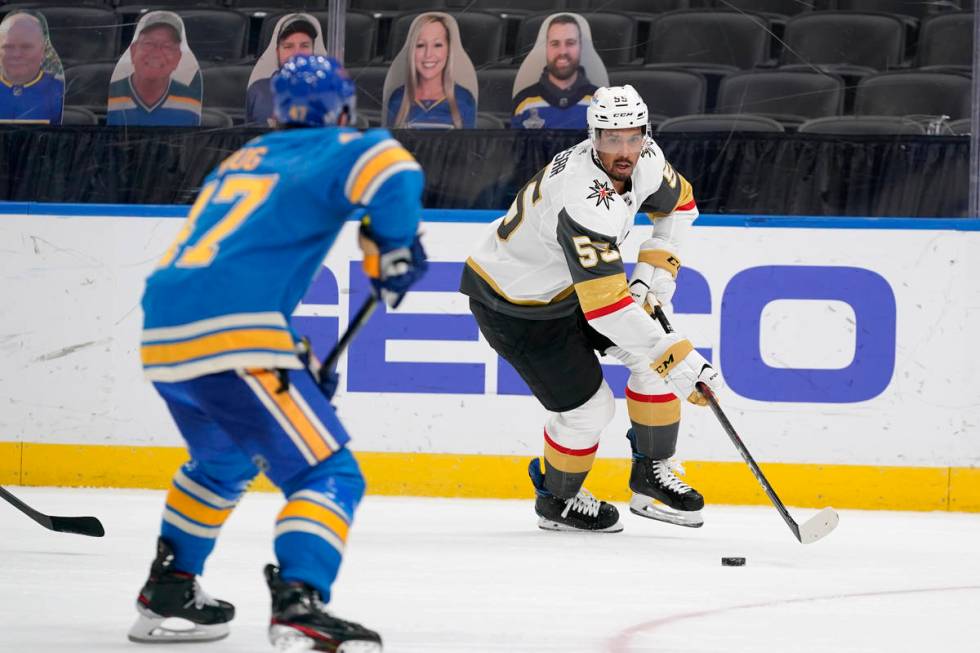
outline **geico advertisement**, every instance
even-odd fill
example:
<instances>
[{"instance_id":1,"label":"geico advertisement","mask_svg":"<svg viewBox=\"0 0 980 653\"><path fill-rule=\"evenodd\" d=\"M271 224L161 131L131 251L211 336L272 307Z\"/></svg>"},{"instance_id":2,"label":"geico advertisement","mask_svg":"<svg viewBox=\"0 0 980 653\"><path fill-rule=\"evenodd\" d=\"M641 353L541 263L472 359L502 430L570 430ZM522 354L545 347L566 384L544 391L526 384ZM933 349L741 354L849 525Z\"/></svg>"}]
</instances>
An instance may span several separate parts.
<instances>
[{"instance_id":1,"label":"geico advertisement","mask_svg":"<svg viewBox=\"0 0 980 653\"><path fill-rule=\"evenodd\" d=\"M763 228L694 225L684 242L672 321L722 373L726 386L720 398L757 458L768 461L898 465L966 465L980 463L980 400L976 333L980 333L980 268L966 253L977 250L979 235L970 231L857 228ZM0 344L4 360L0 389L0 440L178 445L179 439L166 411L139 369L140 297L143 281L182 223L177 218L4 216L0 221L0 242L5 253L0 292ZM481 222L426 222L424 239L431 259L429 272L396 311L380 307L340 361L341 386L335 401L360 450L459 453L529 454L539 452L545 413L512 368L487 346L457 289L464 259L489 227ZM293 319L296 332L311 338L318 356L325 356L367 296L368 284L361 272L354 225L346 226ZM679 454L690 460L736 460L738 456L708 410L685 405ZM628 419L623 401L602 438L600 456L626 456ZM604 372L617 395L622 398L627 372L608 358ZM622 249L629 261L651 228L638 224Z\"/></svg>"}]
</instances>

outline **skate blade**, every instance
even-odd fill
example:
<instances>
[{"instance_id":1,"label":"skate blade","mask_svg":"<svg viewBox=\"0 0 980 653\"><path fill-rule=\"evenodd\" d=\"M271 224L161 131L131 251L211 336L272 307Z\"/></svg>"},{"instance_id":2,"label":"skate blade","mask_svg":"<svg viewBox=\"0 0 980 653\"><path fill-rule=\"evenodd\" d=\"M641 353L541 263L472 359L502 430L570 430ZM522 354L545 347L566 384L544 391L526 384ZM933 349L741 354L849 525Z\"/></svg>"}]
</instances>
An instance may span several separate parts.
<instances>
[{"instance_id":1,"label":"skate blade","mask_svg":"<svg viewBox=\"0 0 980 653\"><path fill-rule=\"evenodd\" d=\"M269 631L269 639L277 653L299 653L316 650L316 640L300 631L289 626L273 625ZM340 644L336 649L336 653L382 653L382 645L376 642L360 640L356 641L347 641Z\"/></svg>"},{"instance_id":2,"label":"skate blade","mask_svg":"<svg viewBox=\"0 0 980 653\"><path fill-rule=\"evenodd\" d=\"M699 529L704 523L701 511L681 511L675 510L649 497L634 493L630 501L630 511L639 516L676 525Z\"/></svg>"},{"instance_id":3,"label":"skate blade","mask_svg":"<svg viewBox=\"0 0 980 653\"><path fill-rule=\"evenodd\" d=\"M133 642L142 643L176 643L207 642L219 640L228 636L230 631L227 623L206 625L196 624L182 619L162 617L153 613L141 613L137 620L128 632L128 639ZM184 627L177 628L173 625L179 624Z\"/></svg>"},{"instance_id":4,"label":"skate blade","mask_svg":"<svg viewBox=\"0 0 980 653\"><path fill-rule=\"evenodd\" d=\"M621 532L624 527L620 521L604 529L581 529L541 517L539 517L538 525L540 529L544 530L566 532L593 533L612 533Z\"/></svg>"}]
</instances>

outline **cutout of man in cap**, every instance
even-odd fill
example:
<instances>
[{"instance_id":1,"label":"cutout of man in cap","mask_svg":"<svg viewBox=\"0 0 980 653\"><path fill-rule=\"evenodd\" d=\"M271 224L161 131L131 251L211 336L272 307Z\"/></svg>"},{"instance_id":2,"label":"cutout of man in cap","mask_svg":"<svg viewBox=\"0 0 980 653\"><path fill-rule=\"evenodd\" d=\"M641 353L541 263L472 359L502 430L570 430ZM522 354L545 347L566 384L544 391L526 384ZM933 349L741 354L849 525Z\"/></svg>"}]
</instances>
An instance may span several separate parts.
<instances>
[{"instance_id":1,"label":"cutout of man in cap","mask_svg":"<svg viewBox=\"0 0 980 653\"><path fill-rule=\"evenodd\" d=\"M293 13L278 19L269 44L257 62L250 77L246 97L246 122L252 124L269 125L273 114L273 97L271 85L271 78L290 57L301 54L306 55L315 54L326 55L319 22L309 14Z\"/></svg>"},{"instance_id":2,"label":"cutout of man in cap","mask_svg":"<svg viewBox=\"0 0 980 653\"><path fill-rule=\"evenodd\" d=\"M179 15L166 11L155 11L147 14L141 19L129 49L120 59L113 74L109 92L107 125L168 126L199 126L201 117L202 83L197 62L184 41L184 27Z\"/></svg>"}]
</instances>

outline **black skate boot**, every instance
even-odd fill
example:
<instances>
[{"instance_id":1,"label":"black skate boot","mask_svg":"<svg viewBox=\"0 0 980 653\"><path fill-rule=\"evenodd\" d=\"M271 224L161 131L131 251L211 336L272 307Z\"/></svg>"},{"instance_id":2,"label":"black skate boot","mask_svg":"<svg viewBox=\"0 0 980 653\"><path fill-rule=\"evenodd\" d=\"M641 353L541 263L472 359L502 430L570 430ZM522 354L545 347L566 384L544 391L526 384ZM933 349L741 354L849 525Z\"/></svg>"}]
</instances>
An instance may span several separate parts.
<instances>
[{"instance_id":1,"label":"black skate boot","mask_svg":"<svg viewBox=\"0 0 980 653\"><path fill-rule=\"evenodd\" d=\"M629 486L633 493L630 503L630 511L635 514L657 520L688 527L699 527L703 525L703 519L700 511L704 506L703 496L678 478L675 469L683 473L679 465L668 460L655 460L638 453L634 450Z\"/></svg>"},{"instance_id":2,"label":"black skate boot","mask_svg":"<svg viewBox=\"0 0 980 653\"><path fill-rule=\"evenodd\" d=\"M530 462L528 471L536 492L535 511L539 518L538 526L543 530L599 532L619 532L623 530L616 507L606 502L598 500L589 492L583 488L572 499L563 499L556 496L546 489L544 482L544 475L540 470L540 461L536 458Z\"/></svg>"},{"instance_id":3,"label":"black skate boot","mask_svg":"<svg viewBox=\"0 0 980 653\"><path fill-rule=\"evenodd\" d=\"M269 638L276 650L285 653L305 651L327 651L333 653L381 653L382 641L379 634L356 623L343 620L328 613L318 591L304 583L283 581L277 567L270 564L265 567L265 576L272 595L272 616L269 631Z\"/></svg>"},{"instance_id":4,"label":"black skate boot","mask_svg":"<svg viewBox=\"0 0 980 653\"><path fill-rule=\"evenodd\" d=\"M151 566L149 577L142 589L136 603L139 617L128 633L130 641L146 643L175 642L202 642L222 639L229 634L228 622L234 617L235 610L232 604L208 596L200 587L194 575L172 570L174 554L169 544L160 537L157 544L157 555ZM163 625L167 618L179 618L190 622L190 628L171 628Z\"/></svg>"}]
</instances>

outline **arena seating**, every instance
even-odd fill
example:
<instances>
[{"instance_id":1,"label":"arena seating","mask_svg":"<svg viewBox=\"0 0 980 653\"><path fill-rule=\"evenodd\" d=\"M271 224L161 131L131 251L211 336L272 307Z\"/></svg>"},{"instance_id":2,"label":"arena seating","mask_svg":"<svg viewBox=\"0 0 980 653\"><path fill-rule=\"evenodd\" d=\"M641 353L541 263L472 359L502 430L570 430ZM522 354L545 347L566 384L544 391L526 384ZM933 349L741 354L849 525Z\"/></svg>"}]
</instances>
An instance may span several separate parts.
<instances>
[{"instance_id":1,"label":"arena seating","mask_svg":"<svg viewBox=\"0 0 980 653\"><path fill-rule=\"evenodd\" d=\"M750 114L767 120L741 119L740 129L772 128L771 120L788 130L809 133L917 133L911 122L932 133L938 116L946 116L942 133L967 133L972 99L973 14L970 0L931 2L907 0L350 0L345 27L345 61L357 82L359 107L367 124L379 124L386 66L403 45L412 20L423 10L443 10L456 17L463 45L476 67L480 93L478 125L490 128L509 124L511 90L517 67L534 43L542 21L553 12L574 11L588 19L596 49L608 69L611 84L632 83L647 100L654 124L697 129L732 121L728 114ZM209 128L243 121L244 91L250 69L268 43L277 19L287 11L310 11L327 31L329 0L35 0L31 2L0 2L0 17L20 7L42 12L48 23L51 40L66 69L66 123L80 125L105 115L105 93L114 63L128 46L136 19L146 10L165 7L183 18L189 44L202 66L205 103Z\"/></svg>"}]
</instances>

